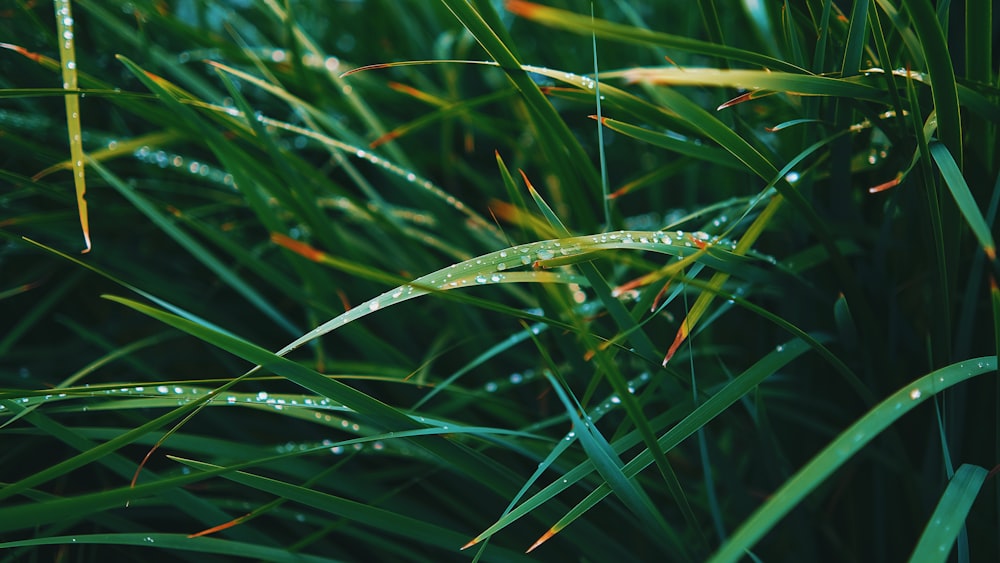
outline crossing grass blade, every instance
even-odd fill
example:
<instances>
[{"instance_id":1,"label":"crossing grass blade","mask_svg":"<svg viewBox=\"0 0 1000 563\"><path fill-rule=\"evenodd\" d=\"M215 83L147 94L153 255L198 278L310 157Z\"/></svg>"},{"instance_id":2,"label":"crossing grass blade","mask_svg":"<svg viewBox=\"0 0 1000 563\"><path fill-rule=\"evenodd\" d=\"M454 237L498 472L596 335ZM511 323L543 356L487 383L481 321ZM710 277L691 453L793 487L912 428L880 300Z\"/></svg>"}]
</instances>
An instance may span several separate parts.
<instances>
[{"instance_id":1,"label":"crossing grass blade","mask_svg":"<svg viewBox=\"0 0 1000 563\"><path fill-rule=\"evenodd\" d=\"M716 417L787 363L798 357L808 349L802 341L794 340L783 345L781 349L763 358L729 384L688 414L657 440L657 450L667 452L695 433L700 428ZM565 474L562 478L531 497L478 535L470 544L487 539L583 479L596 469L591 461L585 461ZM540 544L561 531L612 492L607 484L602 484L535 542ZM627 478L633 478L641 471L653 463L654 454L649 450L644 450L624 465L623 470ZM639 441L638 432L633 432L612 443L616 451L630 447Z\"/></svg>"}]
</instances>

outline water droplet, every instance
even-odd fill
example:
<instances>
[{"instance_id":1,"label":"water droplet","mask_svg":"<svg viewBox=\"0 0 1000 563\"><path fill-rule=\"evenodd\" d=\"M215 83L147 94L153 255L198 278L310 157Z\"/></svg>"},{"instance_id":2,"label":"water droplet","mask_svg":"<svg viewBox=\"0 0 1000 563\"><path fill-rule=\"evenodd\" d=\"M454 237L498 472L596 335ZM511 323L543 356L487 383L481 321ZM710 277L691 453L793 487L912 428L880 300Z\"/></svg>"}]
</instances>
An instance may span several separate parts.
<instances>
[{"instance_id":1,"label":"water droplet","mask_svg":"<svg viewBox=\"0 0 1000 563\"><path fill-rule=\"evenodd\" d=\"M268 394L266 391L262 391L257 394L257 400L260 401L264 401L268 399Z\"/></svg>"},{"instance_id":2,"label":"water droplet","mask_svg":"<svg viewBox=\"0 0 1000 563\"><path fill-rule=\"evenodd\" d=\"M912 389L909 394L911 400L915 400L919 399L922 395L921 389L917 388Z\"/></svg>"},{"instance_id":3,"label":"water droplet","mask_svg":"<svg viewBox=\"0 0 1000 563\"><path fill-rule=\"evenodd\" d=\"M543 249L538 251L537 256L539 260L548 260L554 258L554 252L549 249Z\"/></svg>"},{"instance_id":4,"label":"water droplet","mask_svg":"<svg viewBox=\"0 0 1000 563\"><path fill-rule=\"evenodd\" d=\"M522 382L523 378L522 374L515 372L516 373L512 373L509 377L509 381L513 384L517 384Z\"/></svg>"},{"instance_id":5,"label":"water droplet","mask_svg":"<svg viewBox=\"0 0 1000 563\"><path fill-rule=\"evenodd\" d=\"M480 275L476 276L475 281L478 284L484 284L487 282L487 278L483 275Z\"/></svg>"},{"instance_id":6,"label":"water droplet","mask_svg":"<svg viewBox=\"0 0 1000 563\"><path fill-rule=\"evenodd\" d=\"M490 393L495 392L498 388L498 386L496 382L489 382L485 384L484 389L485 391Z\"/></svg>"},{"instance_id":7,"label":"water droplet","mask_svg":"<svg viewBox=\"0 0 1000 563\"><path fill-rule=\"evenodd\" d=\"M378 301L372 301L369 305L369 310L373 312L379 309L380 305Z\"/></svg>"}]
</instances>

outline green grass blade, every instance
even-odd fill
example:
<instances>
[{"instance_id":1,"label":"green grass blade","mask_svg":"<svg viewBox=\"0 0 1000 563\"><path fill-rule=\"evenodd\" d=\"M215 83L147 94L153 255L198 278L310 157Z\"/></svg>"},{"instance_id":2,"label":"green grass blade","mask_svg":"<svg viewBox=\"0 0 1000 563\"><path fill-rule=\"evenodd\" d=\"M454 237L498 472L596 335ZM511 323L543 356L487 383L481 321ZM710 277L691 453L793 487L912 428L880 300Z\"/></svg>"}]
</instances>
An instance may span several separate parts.
<instances>
[{"instance_id":1,"label":"green grass blade","mask_svg":"<svg viewBox=\"0 0 1000 563\"><path fill-rule=\"evenodd\" d=\"M79 94L66 94L65 99L65 109L66 113L73 174L79 218L85 245L83 252L89 252L91 248L84 165L85 156L83 152ZM55 0L54 4L59 42L60 64L62 70L63 88L67 90L76 90L78 86L77 61L75 50L74 23L70 0Z\"/></svg>"},{"instance_id":2,"label":"green grass blade","mask_svg":"<svg viewBox=\"0 0 1000 563\"><path fill-rule=\"evenodd\" d=\"M737 561L784 516L798 505L811 492L878 435L919 404L951 387L975 376L994 371L997 367L996 356L971 359L953 364L930 373L912 382L888 397L855 422L804 466L747 519L733 535L710 559L710 563L733 562Z\"/></svg>"},{"instance_id":3,"label":"green grass blade","mask_svg":"<svg viewBox=\"0 0 1000 563\"><path fill-rule=\"evenodd\" d=\"M931 82L931 88L935 111L937 115L938 137L953 156L961 171L963 164L962 122L959 107L959 100L955 72L944 33L929 0L915 0L905 3L922 48Z\"/></svg>"},{"instance_id":4,"label":"green grass blade","mask_svg":"<svg viewBox=\"0 0 1000 563\"><path fill-rule=\"evenodd\" d=\"M920 562L934 563L947 561L952 548L960 532L964 527L967 516L988 474L987 470L976 465L963 464L956 472L942 495L921 536L909 560L911 563Z\"/></svg>"},{"instance_id":5,"label":"green grass blade","mask_svg":"<svg viewBox=\"0 0 1000 563\"><path fill-rule=\"evenodd\" d=\"M857 79L847 79L774 71L738 70L690 67L681 68L671 67L639 67L616 72L605 73L605 78L622 78L630 82L680 86L701 86L724 87L747 90L759 93L770 91L802 96L840 97L885 102L887 96L884 91Z\"/></svg>"},{"instance_id":6,"label":"green grass blade","mask_svg":"<svg viewBox=\"0 0 1000 563\"><path fill-rule=\"evenodd\" d=\"M867 36L868 22L868 7L870 0L855 0L852 4L851 14L848 19L849 23L849 28L841 71L842 76L849 77L856 75L859 71Z\"/></svg>"},{"instance_id":7,"label":"green grass blade","mask_svg":"<svg viewBox=\"0 0 1000 563\"><path fill-rule=\"evenodd\" d=\"M937 142L931 142L929 149L960 211L989 259L994 263L996 258L995 244L991 230L977 204L955 160L944 144Z\"/></svg>"}]
</instances>

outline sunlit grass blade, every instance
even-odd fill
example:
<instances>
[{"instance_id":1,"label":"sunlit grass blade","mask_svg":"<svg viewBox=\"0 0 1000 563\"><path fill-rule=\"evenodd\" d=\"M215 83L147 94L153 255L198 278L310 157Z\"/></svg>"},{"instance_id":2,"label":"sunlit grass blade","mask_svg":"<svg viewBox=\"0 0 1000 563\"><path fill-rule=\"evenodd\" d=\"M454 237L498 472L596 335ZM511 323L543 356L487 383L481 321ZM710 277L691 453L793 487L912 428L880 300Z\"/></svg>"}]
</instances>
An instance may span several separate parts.
<instances>
[{"instance_id":1,"label":"sunlit grass blade","mask_svg":"<svg viewBox=\"0 0 1000 563\"><path fill-rule=\"evenodd\" d=\"M73 174L79 218L85 245L82 252L89 252L91 247L84 164L85 159L82 143L82 133L79 98L78 94L68 94L64 97ZM78 88L77 69L77 60L75 52L74 25L70 0L54 0L57 24L57 32L60 42L60 65L62 69L63 87L68 90L74 90Z\"/></svg>"},{"instance_id":2,"label":"sunlit grass blade","mask_svg":"<svg viewBox=\"0 0 1000 563\"><path fill-rule=\"evenodd\" d=\"M640 67L605 74L605 78L622 78L631 82L680 86L690 85L724 87L757 91L773 91L792 95L838 97L862 99L884 103L887 94L880 89L857 80L851 80L805 74L770 71L740 70L730 70L710 68L686 67L682 69L674 67Z\"/></svg>"},{"instance_id":3,"label":"sunlit grass blade","mask_svg":"<svg viewBox=\"0 0 1000 563\"><path fill-rule=\"evenodd\" d=\"M732 562L737 561L750 549L789 512L839 468L882 432L921 403L953 386L973 377L996 370L997 366L996 356L971 359L956 363L930 373L912 382L888 397L851 425L795 474L746 520L727 542L710 559L711 563Z\"/></svg>"},{"instance_id":4,"label":"sunlit grass blade","mask_svg":"<svg viewBox=\"0 0 1000 563\"><path fill-rule=\"evenodd\" d=\"M926 562L930 563L946 561L959 533L963 528L971 506L978 496L980 489L988 474L987 470L976 465L963 464L955 473L941 497L923 532L919 541L910 558L909 562Z\"/></svg>"}]
</instances>

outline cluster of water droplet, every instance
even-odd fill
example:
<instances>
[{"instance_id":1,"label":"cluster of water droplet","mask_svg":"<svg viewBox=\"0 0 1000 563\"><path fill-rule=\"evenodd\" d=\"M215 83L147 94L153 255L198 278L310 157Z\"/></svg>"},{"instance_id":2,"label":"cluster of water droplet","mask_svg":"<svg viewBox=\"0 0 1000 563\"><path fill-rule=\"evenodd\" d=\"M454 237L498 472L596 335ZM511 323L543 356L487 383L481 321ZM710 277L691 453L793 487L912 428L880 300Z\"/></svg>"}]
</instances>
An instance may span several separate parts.
<instances>
[{"instance_id":1,"label":"cluster of water droplet","mask_svg":"<svg viewBox=\"0 0 1000 563\"><path fill-rule=\"evenodd\" d=\"M495 380L486 383L483 388L487 393L493 393L529 382L534 381L537 377L536 370L529 368L522 371L514 372L502 380Z\"/></svg>"},{"instance_id":2,"label":"cluster of water droplet","mask_svg":"<svg viewBox=\"0 0 1000 563\"><path fill-rule=\"evenodd\" d=\"M191 158L175 153L169 153L163 150L154 150L148 146L142 146L134 152L134 157L141 162L153 164L162 168L173 168L227 187L234 187L234 181L232 175L218 168Z\"/></svg>"},{"instance_id":3,"label":"cluster of water droplet","mask_svg":"<svg viewBox=\"0 0 1000 563\"><path fill-rule=\"evenodd\" d=\"M340 60L333 56L324 57L311 53L305 53L300 58L301 65L306 68L321 69L331 72L337 72L340 68ZM223 59L227 55L218 49L201 49L181 52L177 56L177 61L182 64L192 61ZM260 48L250 50L253 54L262 60L277 63L290 62L292 55L284 49Z\"/></svg>"}]
</instances>

